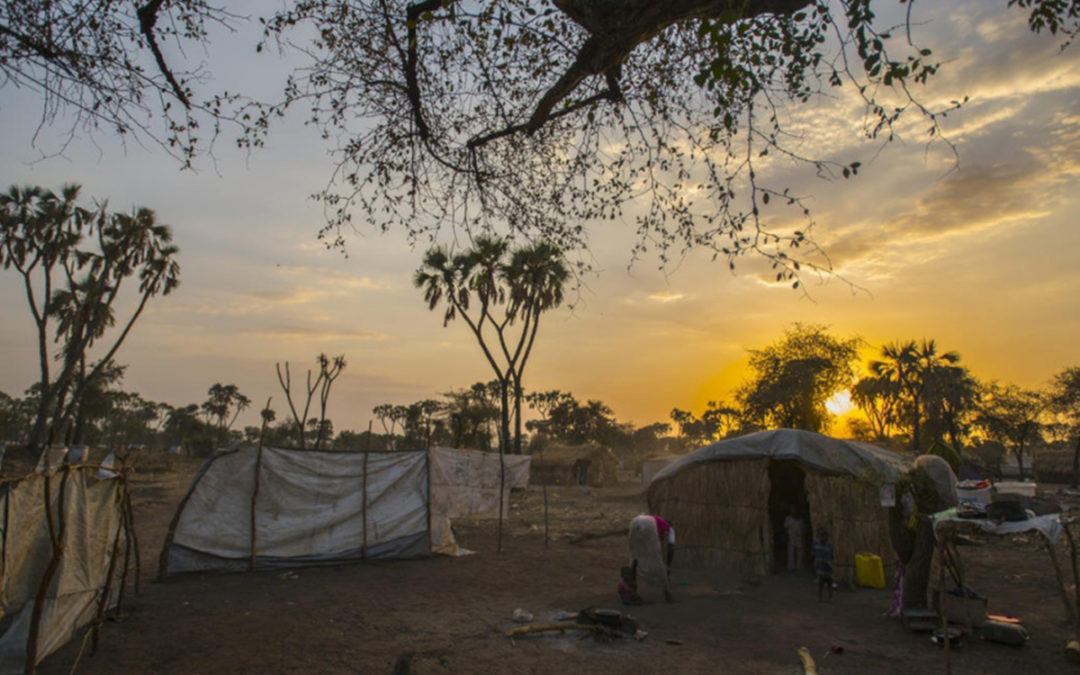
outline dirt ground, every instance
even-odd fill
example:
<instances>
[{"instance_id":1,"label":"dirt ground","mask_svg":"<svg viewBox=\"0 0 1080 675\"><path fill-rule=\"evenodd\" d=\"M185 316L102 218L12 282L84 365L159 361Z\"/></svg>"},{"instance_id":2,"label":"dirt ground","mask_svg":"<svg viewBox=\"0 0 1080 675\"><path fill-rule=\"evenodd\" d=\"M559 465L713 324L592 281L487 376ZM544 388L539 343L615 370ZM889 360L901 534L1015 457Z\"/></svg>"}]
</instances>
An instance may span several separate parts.
<instances>
[{"instance_id":1,"label":"dirt ground","mask_svg":"<svg viewBox=\"0 0 1080 675\"><path fill-rule=\"evenodd\" d=\"M754 582L719 573L682 569L676 561L673 577L676 603L622 608L615 594L618 571L626 556L626 537L610 535L573 542L574 535L610 533L645 508L639 485L628 484L613 488L549 488L551 545L544 547L541 488L535 486L514 495L502 554L497 554L493 522L459 522L454 526L460 542L477 554L454 559L444 557L321 568L225 575L191 575L156 584L153 575L167 525L198 464L190 460L171 473L138 475L133 488L143 568L142 595L125 600L125 616L104 626L97 654L82 657L77 673L540 673L798 673L797 648L807 646L822 673L898 673L945 672L945 654L924 634L913 634L882 613L891 605L892 591L841 589L831 603L820 603L810 574L774 575ZM970 585L990 598L990 611L1018 615L1032 636L1028 646L1017 648L972 639L951 653L954 673L1059 673L1080 671L1064 661L1062 649L1069 631L1050 559L1031 536L961 547ZM576 611L587 607L626 609L649 635L643 640L598 641L591 637L549 634L509 639L515 609L524 609L546 624L558 611ZM69 673L79 651L78 638L42 662L39 673Z\"/></svg>"}]
</instances>

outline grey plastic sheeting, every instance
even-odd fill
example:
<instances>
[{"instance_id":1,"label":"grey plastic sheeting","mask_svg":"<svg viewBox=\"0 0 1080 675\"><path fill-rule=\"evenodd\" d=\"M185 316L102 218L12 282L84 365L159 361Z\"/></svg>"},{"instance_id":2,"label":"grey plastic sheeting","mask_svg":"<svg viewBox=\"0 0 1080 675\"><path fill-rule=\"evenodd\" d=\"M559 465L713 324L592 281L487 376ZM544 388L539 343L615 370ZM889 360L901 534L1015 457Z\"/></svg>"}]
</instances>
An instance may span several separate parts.
<instances>
[{"instance_id":1,"label":"grey plastic sheeting","mask_svg":"<svg viewBox=\"0 0 1080 675\"><path fill-rule=\"evenodd\" d=\"M421 532L398 539L369 546L365 550L361 547L326 554L285 558L257 556L256 567L261 570L299 567L330 566L379 559L406 559L427 557L430 553L427 532ZM196 572L216 572L229 573L250 571L250 557L238 558L224 558L191 549L174 543L168 550L168 569L172 571L180 570L185 573Z\"/></svg>"},{"instance_id":2,"label":"grey plastic sheeting","mask_svg":"<svg viewBox=\"0 0 1080 675\"><path fill-rule=\"evenodd\" d=\"M779 460L795 460L808 467L827 473L872 477L883 483L894 482L898 475L911 469L911 462L897 454L868 443L837 439L809 431L789 429L778 429L722 440L702 448L673 462L656 474L650 485L669 478L693 466L710 462L765 458Z\"/></svg>"},{"instance_id":3,"label":"grey plastic sheeting","mask_svg":"<svg viewBox=\"0 0 1080 675\"><path fill-rule=\"evenodd\" d=\"M429 555L427 457L425 452L370 453L366 459L362 453L299 451L264 447L260 463L256 447L246 446L212 455L196 477L179 514L173 539L165 551L164 574L234 568L237 561L250 559L252 497L257 462L260 479L255 505L257 561L290 561L294 564L330 564L356 558L353 552L366 547L367 557L390 557L395 551L410 556ZM187 554L173 553L174 548L186 549Z\"/></svg>"}]
</instances>

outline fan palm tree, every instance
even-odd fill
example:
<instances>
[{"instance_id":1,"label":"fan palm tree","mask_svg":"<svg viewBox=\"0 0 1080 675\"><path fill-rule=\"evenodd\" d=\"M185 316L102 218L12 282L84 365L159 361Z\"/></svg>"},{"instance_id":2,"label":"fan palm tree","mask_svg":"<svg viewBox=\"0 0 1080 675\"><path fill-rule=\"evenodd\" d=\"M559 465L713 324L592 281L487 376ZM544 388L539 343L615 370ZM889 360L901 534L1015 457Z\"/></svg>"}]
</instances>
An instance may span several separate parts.
<instances>
[{"instance_id":1,"label":"fan palm tree","mask_svg":"<svg viewBox=\"0 0 1080 675\"><path fill-rule=\"evenodd\" d=\"M511 321L519 320L523 321L522 334L514 355L507 355L508 360L517 364L512 371L514 391L514 454L521 454L522 374L534 344L541 316L544 312L561 304L564 298L564 288L569 276L569 271L558 248L547 242L542 241L514 251L508 264L502 268L501 275L509 290L509 304L507 314Z\"/></svg>"}]
</instances>

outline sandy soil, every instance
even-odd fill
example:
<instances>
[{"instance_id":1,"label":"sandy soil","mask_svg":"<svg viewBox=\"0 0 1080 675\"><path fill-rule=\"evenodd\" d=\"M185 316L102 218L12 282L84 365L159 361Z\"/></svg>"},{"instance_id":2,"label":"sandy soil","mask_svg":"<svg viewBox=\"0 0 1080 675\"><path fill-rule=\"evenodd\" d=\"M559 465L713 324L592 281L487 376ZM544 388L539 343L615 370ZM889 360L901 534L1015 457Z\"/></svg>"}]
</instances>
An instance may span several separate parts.
<instances>
[{"instance_id":1,"label":"sandy soil","mask_svg":"<svg viewBox=\"0 0 1080 675\"><path fill-rule=\"evenodd\" d=\"M82 657L78 673L654 673L798 673L797 648L807 646L823 673L911 673L945 671L944 652L925 635L906 632L897 620L882 616L892 599L891 591L841 589L831 603L819 603L809 574L772 575L756 583L718 573L674 568L675 603L623 608L615 596L618 569L626 555L626 537L610 535L573 542L574 534L604 534L622 527L645 506L638 487L550 489L551 544L544 548L541 488L515 493L502 554L496 554L493 522L463 522L454 527L462 544L478 552L469 557L387 562L249 574L188 576L153 584L157 556L170 518L198 464L190 461L173 473L139 475L133 487L144 575L141 595L125 602L127 614L103 627L98 653ZM971 585L990 597L990 610L1020 616L1033 638L1021 649L972 639L951 654L955 673L1062 673L1080 670L1064 661L1062 648L1069 633L1049 558L1032 537L1020 537L961 548ZM649 634L642 642L550 634L510 639L515 608L535 614L535 623L548 622L557 611L575 611L588 607L627 609ZM45 660L38 671L49 674L69 673L79 649L78 639Z\"/></svg>"}]
</instances>

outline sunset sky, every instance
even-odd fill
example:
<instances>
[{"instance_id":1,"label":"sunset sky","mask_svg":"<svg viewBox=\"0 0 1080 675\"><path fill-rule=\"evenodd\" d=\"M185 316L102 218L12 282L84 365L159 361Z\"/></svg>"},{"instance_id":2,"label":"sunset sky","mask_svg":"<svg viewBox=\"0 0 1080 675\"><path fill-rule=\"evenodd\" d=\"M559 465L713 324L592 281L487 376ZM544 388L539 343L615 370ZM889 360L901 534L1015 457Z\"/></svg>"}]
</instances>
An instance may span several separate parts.
<instances>
[{"instance_id":1,"label":"sunset sky","mask_svg":"<svg viewBox=\"0 0 1080 675\"><path fill-rule=\"evenodd\" d=\"M573 304L545 315L525 384L528 390L558 389L611 405L618 419L640 425L667 420L673 406L699 413L708 400L728 398L745 373L746 350L774 342L793 321L823 323L839 336L862 336L873 350L891 340L935 338L942 349L956 350L976 376L1037 388L1065 367L1079 365L1080 305L1080 45L1060 51L1061 38L1031 35L1022 12L1005 10L1005 1L975 0L922 7L920 34L944 66L922 98L935 104L968 96L970 101L943 124L959 153L959 165L945 145L925 145L925 123L912 117L900 139L884 148L861 138L862 111L849 86L825 103L795 111L793 122L807 152L864 163L857 179L827 182L808 169L774 164L766 171L812 197L817 236L839 277L805 277L808 294L767 283L752 260L734 272L698 253L661 272L649 257L628 268L633 240L632 218L591 227L595 275L586 276ZM115 211L145 204L172 227L180 249L181 286L173 295L155 300L117 358L129 366L123 387L174 405L201 402L214 382L234 383L259 406L271 395L280 418L285 409L273 364L288 359L297 370L311 366L317 353L344 354L349 364L335 388L330 415L337 429L365 429L373 406L383 403L406 404L492 377L473 339L460 322L445 328L410 282L424 251L411 248L402 233L352 235L346 257L316 241L323 211L307 197L325 186L332 165L316 132L293 121L270 136L269 148L246 156L223 142L197 172L183 171L157 148L120 144L106 133L79 137L56 158L61 129L44 128L31 146L40 116L40 102L31 91L0 87L0 186L82 184L84 200L107 198ZM0 270L0 391L19 396L34 380L37 365L30 318L17 277ZM281 66L270 55L255 63L270 70ZM244 76L241 64L221 76ZM204 55L213 69L221 54Z\"/></svg>"}]
</instances>

